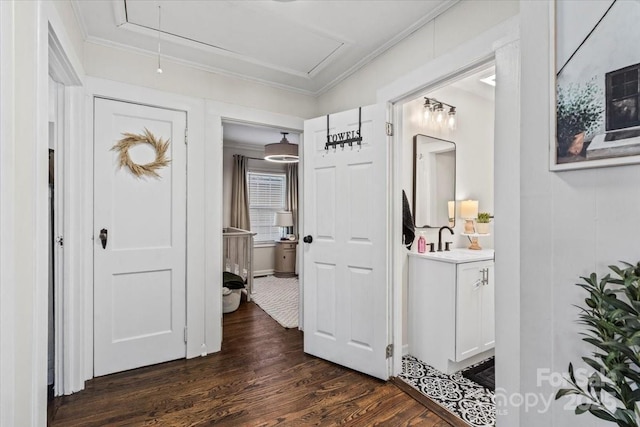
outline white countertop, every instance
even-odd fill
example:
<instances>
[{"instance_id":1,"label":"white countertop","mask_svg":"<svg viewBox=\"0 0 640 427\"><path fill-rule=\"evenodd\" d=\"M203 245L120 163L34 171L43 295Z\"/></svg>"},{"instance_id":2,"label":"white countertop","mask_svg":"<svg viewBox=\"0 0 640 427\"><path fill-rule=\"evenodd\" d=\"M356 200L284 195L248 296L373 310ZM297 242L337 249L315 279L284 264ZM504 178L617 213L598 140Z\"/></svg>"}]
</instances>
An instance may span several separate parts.
<instances>
[{"instance_id":1,"label":"white countertop","mask_svg":"<svg viewBox=\"0 0 640 427\"><path fill-rule=\"evenodd\" d=\"M423 258L432 260L457 264L477 261L492 260L494 259L494 249L471 250L466 248L454 248L449 251L435 252L426 252L421 254L413 251L407 253L409 254L407 255L418 258Z\"/></svg>"}]
</instances>

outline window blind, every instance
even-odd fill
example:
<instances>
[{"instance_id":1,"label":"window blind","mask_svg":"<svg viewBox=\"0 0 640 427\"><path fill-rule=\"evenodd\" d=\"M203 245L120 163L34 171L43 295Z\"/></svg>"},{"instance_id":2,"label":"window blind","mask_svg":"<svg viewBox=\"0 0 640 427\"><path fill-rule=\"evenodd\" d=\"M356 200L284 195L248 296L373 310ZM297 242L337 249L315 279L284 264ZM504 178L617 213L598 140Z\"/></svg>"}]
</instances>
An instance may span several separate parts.
<instances>
[{"instance_id":1,"label":"window blind","mask_svg":"<svg viewBox=\"0 0 640 427\"><path fill-rule=\"evenodd\" d=\"M251 228L252 232L257 233L254 239L255 242L272 242L279 239L281 234L281 228L273 225L274 221L275 213L285 209L286 185L286 178L284 174L255 172L248 172L247 176L249 199L249 209Z\"/></svg>"}]
</instances>

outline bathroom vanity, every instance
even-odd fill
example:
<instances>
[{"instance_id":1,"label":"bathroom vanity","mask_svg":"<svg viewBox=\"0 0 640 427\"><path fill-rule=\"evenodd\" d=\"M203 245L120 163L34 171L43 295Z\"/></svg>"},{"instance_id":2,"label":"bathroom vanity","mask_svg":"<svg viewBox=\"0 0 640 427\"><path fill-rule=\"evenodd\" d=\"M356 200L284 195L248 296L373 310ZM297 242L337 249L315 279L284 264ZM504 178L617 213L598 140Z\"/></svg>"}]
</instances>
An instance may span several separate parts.
<instances>
[{"instance_id":1,"label":"bathroom vanity","mask_svg":"<svg viewBox=\"0 0 640 427\"><path fill-rule=\"evenodd\" d=\"M494 251L490 249L482 250L454 249L450 251L421 253L409 253L408 308L408 345L410 354L439 370L446 373L452 373L493 355L495 340L494 285Z\"/></svg>"}]
</instances>

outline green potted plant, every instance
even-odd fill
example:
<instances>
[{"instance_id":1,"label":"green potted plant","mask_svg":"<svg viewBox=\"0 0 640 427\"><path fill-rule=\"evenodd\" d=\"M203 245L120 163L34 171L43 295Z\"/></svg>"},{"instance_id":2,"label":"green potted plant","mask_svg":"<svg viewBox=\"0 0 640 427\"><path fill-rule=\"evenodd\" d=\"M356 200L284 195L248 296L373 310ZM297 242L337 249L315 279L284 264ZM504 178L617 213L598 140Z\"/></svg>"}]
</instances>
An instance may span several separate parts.
<instances>
[{"instance_id":1,"label":"green potted plant","mask_svg":"<svg viewBox=\"0 0 640 427\"><path fill-rule=\"evenodd\" d=\"M593 80L583 85L570 83L567 87L557 86L557 153L558 157L576 156L581 154L584 148L585 136L595 131L600 127L603 110L600 91Z\"/></svg>"},{"instance_id":2,"label":"green potted plant","mask_svg":"<svg viewBox=\"0 0 640 427\"><path fill-rule=\"evenodd\" d=\"M591 357L582 357L582 361L595 370L589 377L586 385L579 384L574 375L573 364L569 363L569 388L561 389L556 393L556 399L569 395L577 395L582 403L575 408L576 415L588 412L601 419L615 423L620 427L637 427L640 419L640 319L640 261L635 265L624 263L626 267L622 269L616 266L609 267L617 277L612 277L608 274L599 280L594 272L588 277L582 277L585 283L576 284L589 293L585 301L586 307L580 307L579 322L587 327L583 340L595 347Z\"/></svg>"},{"instance_id":3,"label":"green potted plant","mask_svg":"<svg viewBox=\"0 0 640 427\"><path fill-rule=\"evenodd\" d=\"M490 213L486 212L479 212L478 215L476 222L476 232L479 234L488 234L489 232L489 224L491 220L491 216Z\"/></svg>"}]
</instances>

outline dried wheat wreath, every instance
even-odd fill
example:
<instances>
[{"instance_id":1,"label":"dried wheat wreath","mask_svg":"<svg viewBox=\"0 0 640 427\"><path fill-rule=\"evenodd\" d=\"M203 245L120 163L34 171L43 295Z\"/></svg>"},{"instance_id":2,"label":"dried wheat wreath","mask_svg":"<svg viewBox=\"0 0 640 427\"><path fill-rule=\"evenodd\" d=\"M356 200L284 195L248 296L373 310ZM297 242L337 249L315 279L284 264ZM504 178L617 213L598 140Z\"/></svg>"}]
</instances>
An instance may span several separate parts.
<instances>
[{"instance_id":1,"label":"dried wheat wreath","mask_svg":"<svg viewBox=\"0 0 640 427\"><path fill-rule=\"evenodd\" d=\"M120 140L112 147L111 151L119 151L119 166L122 167L126 166L136 177L146 176L150 176L158 178L160 177L156 170L166 166L172 161L166 158L166 153L169 146L169 140L163 141L162 138L157 139L146 127L143 134L123 133L124 138ZM145 143L151 145L154 149L156 153L156 157L155 161L142 165L137 164L132 161L127 150L136 145Z\"/></svg>"}]
</instances>

